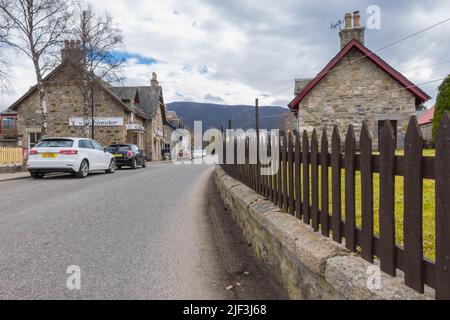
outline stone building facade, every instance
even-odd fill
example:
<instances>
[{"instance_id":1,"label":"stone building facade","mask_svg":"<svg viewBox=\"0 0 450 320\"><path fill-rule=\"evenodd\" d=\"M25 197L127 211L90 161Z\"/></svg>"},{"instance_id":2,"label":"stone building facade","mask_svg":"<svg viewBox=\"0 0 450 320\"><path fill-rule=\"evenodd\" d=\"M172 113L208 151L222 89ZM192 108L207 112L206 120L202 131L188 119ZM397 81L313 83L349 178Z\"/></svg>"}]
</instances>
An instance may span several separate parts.
<instances>
[{"instance_id":1,"label":"stone building facade","mask_svg":"<svg viewBox=\"0 0 450 320\"><path fill-rule=\"evenodd\" d=\"M104 146L120 143L133 143L145 151L149 160L159 160L158 152L148 151L147 149L154 139L153 131L158 115L151 114L134 101L122 100L109 85L99 81L94 87L92 115L88 118L83 113L83 98L79 81L74 73L74 60L70 58L72 52L75 56L79 55L80 48L78 43L72 41L66 43L63 56L62 63L47 76L44 82L47 92L48 122L47 137L84 137L93 138ZM32 148L42 139L41 129L42 115L36 86L31 89L10 107L8 111L17 113L17 134L18 146L28 149ZM85 121L95 124L93 130L91 125L86 131ZM160 110L158 116L162 117L164 112Z\"/></svg>"},{"instance_id":2,"label":"stone building facade","mask_svg":"<svg viewBox=\"0 0 450 320\"><path fill-rule=\"evenodd\" d=\"M288 106L297 114L299 130L311 132L314 128L320 130L326 128L330 138L334 126L337 125L343 138L349 125L353 124L358 137L363 122L367 123L374 142L374 146L378 145L378 138L386 121L390 121L396 134L398 147L402 148L408 122L410 117L416 114L416 106L430 99L428 95L413 84L367 48L364 44L364 28L360 24L359 12L355 12L353 18L351 14L346 14L346 28L340 31L341 50L319 74L313 79L297 79L295 89L296 97ZM354 22L352 26L352 17Z\"/></svg>"}]
</instances>

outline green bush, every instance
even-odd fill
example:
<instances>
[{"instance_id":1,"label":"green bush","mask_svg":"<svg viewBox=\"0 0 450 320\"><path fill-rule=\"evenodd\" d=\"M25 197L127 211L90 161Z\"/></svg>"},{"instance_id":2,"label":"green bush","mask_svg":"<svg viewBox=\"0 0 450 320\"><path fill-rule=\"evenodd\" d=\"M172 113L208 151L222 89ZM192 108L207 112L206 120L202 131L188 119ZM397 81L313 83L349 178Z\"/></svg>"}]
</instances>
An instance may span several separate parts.
<instances>
[{"instance_id":1,"label":"green bush","mask_svg":"<svg viewBox=\"0 0 450 320\"><path fill-rule=\"evenodd\" d=\"M433 138L435 142L437 133L441 120L444 111L450 111L450 74L443 82L440 86L435 108L433 123Z\"/></svg>"}]
</instances>

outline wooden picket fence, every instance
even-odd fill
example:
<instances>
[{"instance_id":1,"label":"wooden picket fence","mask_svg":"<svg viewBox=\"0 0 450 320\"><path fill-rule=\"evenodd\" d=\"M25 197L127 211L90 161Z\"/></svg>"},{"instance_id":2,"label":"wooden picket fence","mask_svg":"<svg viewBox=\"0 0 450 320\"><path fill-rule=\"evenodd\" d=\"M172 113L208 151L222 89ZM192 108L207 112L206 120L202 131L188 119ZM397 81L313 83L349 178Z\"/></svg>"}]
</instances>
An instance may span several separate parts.
<instances>
[{"instance_id":1,"label":"wooden picket fence","mask_svg":"<svg viewBox=\"0 0 450 320\"><path fill-rule=\"evenodd\" d=\"M335 126L331 142L331 154L327 134L324 129L320 145L316 129L310 139L307 133L293 135L288 133L280 136L279 171L272 176L261 176L261 164L249 164L249 138L245 144L245 164L237 164L237 141L234 137L234 162L223 165L224 170L288 213L312 226L313 230L340 243L344 243L348 250L360 253L361 257L372 264L378 258L383 272L395 278L398 269L404 272L406 285L423 294L426 285L435 289L436 299L450 299L450 114L445 113L437 136L435 157L423 157L424 142L416 117L412 117L406 134L404 156L396 156L394 132L388 121L379 142L379 154L373 154L372 139L367 126L363 125L358 149L353 126L349 127L343 153L339 131ZM423 251L423 191L424 179L435 180L436 211L435 216L435 262L425 258ZM395 176L404 178L403 247L396 243L395 203ZM374 174L379 174L379 236L374 233ZM361 226L356 224L355 186L357 170L361 173ZM342 212L342 198L345 204L345 212ZM226 160L226 141L223 154ZM266 140L269 149L271 142ZM329 189L331 180L331 196Z\"/></svg>"},{"instance_id":2,"label":"wooden picket fence","mask_svg":"<svg viewBox=\"0 0 450 320\"><path fill-rule=\"evenodd\" d=\"M23 158L23 150L22 148L12 147L0 147L0 165L1 165L22 164L24 159Z\"/></svg>"}]
</instances>

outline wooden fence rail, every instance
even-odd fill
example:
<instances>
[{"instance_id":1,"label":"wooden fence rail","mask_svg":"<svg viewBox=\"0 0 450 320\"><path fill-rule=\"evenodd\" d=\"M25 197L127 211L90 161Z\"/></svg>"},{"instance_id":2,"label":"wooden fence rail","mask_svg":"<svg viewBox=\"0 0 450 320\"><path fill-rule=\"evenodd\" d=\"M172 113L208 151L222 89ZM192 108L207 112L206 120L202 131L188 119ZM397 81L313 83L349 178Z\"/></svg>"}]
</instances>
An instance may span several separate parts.
<instances>
[{"instance_id":1,"label":"wooden fence rail","mask_svg":"<svg viewBox=\"0 0 450 320\"><path fill-rule=\"evenodd\" d=\"M249 140L245 144L245 164L229 163L223 166L228 174L241 181L285 211L312 226L313 230L340 243L345 239L345 245L350 251L360 253L363 259L371 263L378 258L383 272L395 277L398 269L404 272L406 285L423 294L426 285L435 289L437 299L450 299L450 132L450 114L445 112L437 137L435 157L423 157L423 139L416 117L412 117L406 134L404 156L396 156L394 131L390 122L386 122L379 143L380 154L372 154L372 139L365 123L362 128L358 148L354 128L349 126L342 153L341 136L336 126L330 144L325 129L320 143L315 129L311 139L306 131L301 135L282 134L279 140L274 142L280 146L279 169L273 176L261 176L260 165L249 163ZM424 179L435 180L436 207L435 212L435 262L424 257L423 214ZM396 177L404 177L403 229L396 225L395 204ZM361 183L360 194L361 212L357 212L356 201L356 184L357 172ZM375 215L374 191L379 191L378 221ZM379 176L379 190L374 189L374 174ZM268 146L262 150L271 150L271 139L263 139ZM395 239L402 232L403 246L399 245ZM379 226L379 236L374 232L376 221ZM356 223L360 216L360 228ZM238 150L235 143L235 155Z\"/></svg>"},{"instance_id":2,"label":"wooden fence rail","mask_svg":"<svg viewBox=\"0 0 450 320\"><path fill-rule=\"evenodd\" d=\"M23 153L22 148L8 147L0 147L0 165L18 164L22 164L23 162Z\"/></svg>"}]
</instances>

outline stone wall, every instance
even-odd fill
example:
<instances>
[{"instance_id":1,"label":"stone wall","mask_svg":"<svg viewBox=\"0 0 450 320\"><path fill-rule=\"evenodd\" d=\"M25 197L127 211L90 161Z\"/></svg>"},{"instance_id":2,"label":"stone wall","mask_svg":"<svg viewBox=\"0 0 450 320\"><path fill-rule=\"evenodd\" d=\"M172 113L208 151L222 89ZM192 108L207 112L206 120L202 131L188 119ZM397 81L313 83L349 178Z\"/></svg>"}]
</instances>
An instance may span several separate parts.
<instances>
[{"instance_id":1,"label":"stone wall","mask_svg":"<svg viewBox=\"0 0 450 320\"><path fill-rule=\"evenodd\" d=\"M398 129L398 147L402 147L404 143L404 138L409 119L415 112L415 96L403 87L367 58L362 58L363 54L354 47L302 101L299 108L299 131L307 130L310 132L315 128L319 130L326 128L330 138L331 137L333 126L338 125L343 141L349 124L354 124L358 138L363 121L367 121L370 129L375 146L377 146L378 136L378 122L384 120L397 120ZM351 63L354 59L360 59Z\"/></svg>"},{"instance_id":2,"label":"stone wall","mask_svg":"<svg viewBox=\"0 0 450 320\"><path fill-rule=\"evenodd\" d=\"M283 212L270 202L265 200L250 189L227 175L220 167L216 167L214 178L222 199L229 212L241 228L244 236L254 254L263 267L272 275L275 280L286 292L291 299L332 299L375 300L434 299L434 293L427 289L427 294L421 295L404 285L404 280L401 276L393 278L381 273L381 289L368 289L369 268L373 266L361 258L347 251L345 247L313 231L311 227L297 219Z\"/></svg>"}]
</instances>

